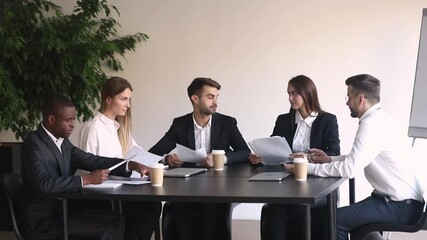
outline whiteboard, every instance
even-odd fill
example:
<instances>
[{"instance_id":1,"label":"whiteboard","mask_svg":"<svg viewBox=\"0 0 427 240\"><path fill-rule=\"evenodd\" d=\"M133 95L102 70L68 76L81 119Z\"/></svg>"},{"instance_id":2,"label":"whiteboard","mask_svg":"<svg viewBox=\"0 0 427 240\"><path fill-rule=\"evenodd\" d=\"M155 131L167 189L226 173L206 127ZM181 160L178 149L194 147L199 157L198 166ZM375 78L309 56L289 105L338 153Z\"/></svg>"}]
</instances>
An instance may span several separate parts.
<instances>
[{"instance_id":1,"label":"whiteboard","mask_svg":"<svg viewBox=\"0 0 427 240\"><path fill-rule=\"evenodd\" d=\"M427 138L427 8L423 9L423 13L420 36L417 63L413 93L409 125L408 136L418 138Z\"/></svg>"}]
</instances>

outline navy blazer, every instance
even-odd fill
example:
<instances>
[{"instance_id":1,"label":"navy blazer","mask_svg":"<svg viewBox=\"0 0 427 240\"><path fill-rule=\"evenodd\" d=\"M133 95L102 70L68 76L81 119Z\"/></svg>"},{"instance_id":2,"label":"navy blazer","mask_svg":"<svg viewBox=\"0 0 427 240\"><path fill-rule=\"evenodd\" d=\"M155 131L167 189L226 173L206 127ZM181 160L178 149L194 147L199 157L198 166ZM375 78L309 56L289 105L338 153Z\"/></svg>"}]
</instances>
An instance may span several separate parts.
<instances>
[{"instance_id":1,"label":"navy blazer","mask_svg":"<svg viewBox=\"0 0 427 240\"><path fill-rule=\"evenodd\" d=\"M212 115L211 128L211 149L220 150L225 150L228 161L228 164L233 164L248 161L248 158L250 151L238 128L236 119L219 113L215 113ZM170 128L166 133L149 151L150 152L161 156L168 153L176 147L176 143L195 150L195 144L194 125L192 113L190 113L174 119Z\"/></svg>"},{"instance_id":2,"label":"navy blazer","mask_svg":"<svg viewBox=\"0 0 427 240\"><path fill-rule=\"evenodd\" d=\"M60 223L60 201L48 195L52 193L67 191L78 191L82 189L81 176L74 176L75 169L79 168L90 171L98 169L106 169L122 161L122 159L101 157L86 152L72 145L68 138L64 139L60 151L53 141L40 124L37 130L30 133L23 143L21 151L22 159L22 203L24 218L24 228L27 233L32 235L35 239L39 236L48 237L57 235L58 231L62 231ZM131 172L127 173L125 163L110 173L125 176L130 176Z\"/></svg>"},{"instance_id":3,"label":"navy blazer","mask_svg":"<svg viewBox=\"0 0 427 240\"><path fill-rule=\"evenodd\" d=\"M336 116L330 113L325 112L321 112L314 121L312 125L311 131L310 144L310 148L315 148L323 150L327 154L331 156L335 156L340 154L340 142L339 137L337 120ZM295 123L295 117L291 117L291 114L287 113L287 114L278 115L272 135L273 136L278 136L285 137L292 149L292 145L297 126Z\"/></svg>"}]
</instances>

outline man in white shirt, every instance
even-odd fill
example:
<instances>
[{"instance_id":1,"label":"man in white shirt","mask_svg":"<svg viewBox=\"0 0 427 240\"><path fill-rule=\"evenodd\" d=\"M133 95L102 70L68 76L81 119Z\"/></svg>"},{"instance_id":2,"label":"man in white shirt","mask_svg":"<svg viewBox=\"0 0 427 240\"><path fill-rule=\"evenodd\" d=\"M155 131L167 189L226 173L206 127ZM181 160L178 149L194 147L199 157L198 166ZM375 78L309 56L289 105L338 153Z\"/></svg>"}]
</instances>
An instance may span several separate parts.
<instances>
[{"instance_id":1,"label":"man in white shirt","mask_svg":"<svg viewBox=\"0 0 427 240\"><path fill-rule=\"evenodd\" d=\"M372 76L364 74L351 77L346 80L347 90L347 104L350 108L351 116L359 118L359 125L351 151L348 155L329 156L319 149L311 149L311 160L315 163L310 163L308 167L308 174L324 177L339 177L354 178L363 172L373 189L371 196L358 203L337 209L337 239L341 240L348 239L348 233L352 230L365 224L374 223L395 223L412 224L417 221L422 211L423 205L422 191L415 177L408 167L410 159L406 156L409 150L404 142L405 136L393 119L380 105L380 81ZM288 170L293 171L293 166L285 166Z\"/></svg>"}]
</instances>

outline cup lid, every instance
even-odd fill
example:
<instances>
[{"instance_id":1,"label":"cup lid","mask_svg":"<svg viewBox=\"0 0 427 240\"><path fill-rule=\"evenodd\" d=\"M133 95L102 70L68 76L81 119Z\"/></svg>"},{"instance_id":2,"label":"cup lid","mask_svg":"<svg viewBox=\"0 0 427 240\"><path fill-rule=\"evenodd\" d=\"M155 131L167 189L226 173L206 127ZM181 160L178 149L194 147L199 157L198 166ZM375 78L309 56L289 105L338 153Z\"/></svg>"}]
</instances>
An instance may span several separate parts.
<instances>
[{"instance_id":1,"label":"cup lid","mask_svg":"<svg viewBox=\"0 0 427 240\"><path fill-rule=\"evenodd\" d=\"M293 163L308 163L308 162L307 158L295 158L293 161Z\"/></svg>"},{"instance_id":2,"label":"cup lid","mask_svg":"<svg viewBox=\"0 0 427 240\"><path fill-rule=\"evenodd\" d=\"M151 168L164 168L164 164L162 163L152 163L148 166Z\"/></svg>"},{"instance_id":3,"label":"cup lid","mask_svg":"<svg viewBox=\"0 0 427 240\"><path fill-rule=\"evenodd\" d=\"M225 154L225 151L223 150L212 150L211 154Z\"/></svg>"}]
</instances>

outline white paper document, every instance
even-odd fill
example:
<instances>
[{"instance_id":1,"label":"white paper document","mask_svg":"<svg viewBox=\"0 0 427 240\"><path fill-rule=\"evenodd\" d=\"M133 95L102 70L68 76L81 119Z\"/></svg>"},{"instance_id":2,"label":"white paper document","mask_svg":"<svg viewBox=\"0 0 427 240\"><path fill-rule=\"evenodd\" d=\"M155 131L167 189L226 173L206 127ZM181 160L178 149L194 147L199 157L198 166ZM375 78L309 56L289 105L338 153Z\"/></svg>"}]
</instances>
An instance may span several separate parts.
<instances>
[{"instance_id":1,"label":"white paper document","mask_svg":"<svg viewBox=\"0 0 427 240\"><path fill-rule=\"evenodd\" d=\"M142 149L141 147L137 146L133 146L127 153L125 157L123 157L127 160L129 160L137 162L146 166L148 166L153 163L157 163L164 157L153 154Z\"/></svg>"},{"instance_id":2,"label":"white paper document","mask_svg":"<svg viewBox=\"0 0 427 240\"><path fill-rule=\"evenodd\" d=\"M120 187L123 184L121 183L115 182L111 182L107 180L100 184L91 184L83 186L84 189L108 189Z\"/></svg>"},{"instance_id":3,"label":"white paper document","mask_svg":"<svg viewBox=\"0 0 427 240\"><path fill-rule=\"evenodd\" d=\"M177 154L180 160L184 162L191 162L196 163L201 161L201 159L205 158L207 155L205 148L203 147L199 149L195 150L188 148L179 144L176 144L177 148Z\"/></svg>"},{"instance_id":4,"label":"white paper document","mask_svg":"<svg viewBox=\"0 0 427 240\"><path fill-rule=\"evenodd\" d=\"M267 138L261 138L252 140L248 143L253 152L260 156L264 165L276 165L287 162L291 162L288 155L292 154L292 150L284 137L271 137Z\"/></svg>"},{"instance_id":5,"label":"white paper document","mask_svg":"<svg viewBox=\"0 0 427 240\"><path fill-rule=\"evenodd\" d=\"M137 177L130 177L114 176L110 175L106 181L106 182L123 184L132 185L140 185L144 184L151 183L151 182L148 176L145 176L141 178Z\"/></svg>"}]
</instances>

